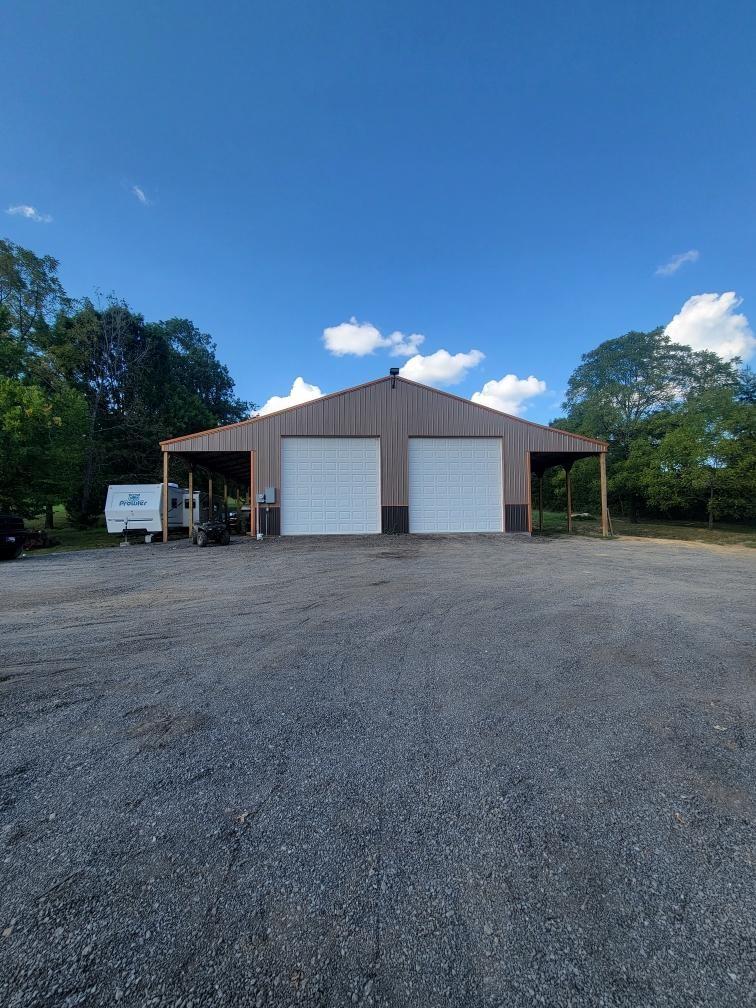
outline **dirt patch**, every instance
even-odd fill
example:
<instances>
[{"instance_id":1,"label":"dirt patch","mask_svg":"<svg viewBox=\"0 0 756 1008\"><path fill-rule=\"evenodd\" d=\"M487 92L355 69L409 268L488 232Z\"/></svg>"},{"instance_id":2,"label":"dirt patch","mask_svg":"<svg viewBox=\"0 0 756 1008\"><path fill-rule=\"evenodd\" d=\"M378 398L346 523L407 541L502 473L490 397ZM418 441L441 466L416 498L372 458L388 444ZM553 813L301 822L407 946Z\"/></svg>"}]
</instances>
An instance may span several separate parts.
<instances>
[{"instance_id":1,"label":"dirt patch","mask_svg":"<svg viewBox=\"0 0 756 1008\"><path fill-rule=\"evenodd\" d=\"M714 544L699 540L690 540L670 538L619 534L616 539L625 542L639 543L660 546L669 546L693 549L700 548L725 555L730 554L737 554L746 555L756 560L756 548L737 544L731 545Z\"/></svg>"}]
</instances>

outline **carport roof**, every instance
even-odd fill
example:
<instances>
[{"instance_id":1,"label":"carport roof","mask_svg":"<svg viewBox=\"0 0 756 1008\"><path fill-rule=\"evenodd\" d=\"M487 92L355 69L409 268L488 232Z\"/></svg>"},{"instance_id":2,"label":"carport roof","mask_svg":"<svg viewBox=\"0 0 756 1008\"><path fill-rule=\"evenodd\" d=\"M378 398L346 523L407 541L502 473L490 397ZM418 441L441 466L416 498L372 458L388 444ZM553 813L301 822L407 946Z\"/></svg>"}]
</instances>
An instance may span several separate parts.
<instances>
[{"instance_id":1,"label":"carport roof","mask_svg":"<svg viewBox=\"0 0 756 1008\"><path fill-rule=\"evenodd\" d=\"M246 451L195 451L191 450L171 452L171 457L181 459L195 466L199 466L213 473L220 474L232 482L244 487L251 483L250 462L250 454Z\"/></svg>"},{"instance_id":2,"label":"carport roof","mask_svg":"<svg viewBox=\"0 0 756 1008\"><path fill-rule=\"evenodd\" d=\"M537 475L542 475L545 470L557 466L570 466L576 461L582 458L591 457L595 457L597 450L582 453L573 451L567 452L556 452L530 451L530 457L531 471Z\"/></svg>"}]
</instances>

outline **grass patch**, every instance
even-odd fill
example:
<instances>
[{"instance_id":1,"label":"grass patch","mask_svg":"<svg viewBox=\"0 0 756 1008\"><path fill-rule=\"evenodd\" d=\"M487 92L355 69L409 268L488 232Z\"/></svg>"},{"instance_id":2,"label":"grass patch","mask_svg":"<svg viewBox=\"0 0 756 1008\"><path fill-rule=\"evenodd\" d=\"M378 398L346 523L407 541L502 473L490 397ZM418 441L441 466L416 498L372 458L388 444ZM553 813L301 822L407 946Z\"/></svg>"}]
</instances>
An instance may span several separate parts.
<instances>
[{"instance_id":1,"label":"grass patch","mask_svg":"<svg viewBox=\"0 0 756 1008\"><path fill-rule=\"evenodd\" d=\"M58 545L47 548L29 551L28 556L88 549L94 549L118 546L121 540L119 535L109 534L106 529L104 515L100 516L94 526L84 529L74 526L70 521L63 505L56 505L54 509L54 529L47 531L51 538L59 541ZM27 529L39 529L44 527L44 514L25 522Z\"/></svg>"},{"instance_id":2,"label":"grass patch","mask_svg":"<svg viewBox=\"0 0 756 1008\"><path fill-rule=\"evenodd\" d=\"M615 536L633 536L697 542L719 545L738 545L756 548L756 526L751 524L717 523L711 531L706 524L701 522L652 519L642 519L635 523L612 516L612 523ZM544 511L544 535L567 535L567 519L564 513ZM574 533L578 535L601 536L600 520L596 519L573 521ZM534 511L534 533L537 533L538 511Z\"/></svg>"},{"instance_id":3,"label":"grass patch","mask_svg":"<svg viewBox=\"0 0 756 1008\"><path fill-rule=\"evenodd\" d=\"M80 529L70 526L57 528L49 533L51 537L59 540L59 544L48 548L31 550L32 555L38 555L76 550L105 548L117 546L121 540L120 536L109 534L105 528L99 527Z\"/></svg>"},{"instance_id":4,"label":"grass patch","mask_svg":"<svg viewBox=\"0 0 756 1008\"><path fill-rule=\"evenodd\" d=\"M720 545L738 545L756 548L756 529L753 525L728 523L716 523L710 531L705 523L678 521L645 520L633 523L619 519L613 521L615 533L619 535L650 537L691 541Z\"/></svg>"}]
</instances>

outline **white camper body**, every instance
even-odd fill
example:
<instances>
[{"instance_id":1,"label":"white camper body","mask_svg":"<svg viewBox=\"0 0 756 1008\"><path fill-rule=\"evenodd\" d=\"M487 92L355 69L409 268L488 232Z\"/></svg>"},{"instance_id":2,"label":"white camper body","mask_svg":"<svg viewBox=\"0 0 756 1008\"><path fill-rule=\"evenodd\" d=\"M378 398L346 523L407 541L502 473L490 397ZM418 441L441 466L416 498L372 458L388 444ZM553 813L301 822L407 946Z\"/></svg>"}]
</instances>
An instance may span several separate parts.
<instances>
[{"instance_id":1,"label":"white camper body","mask_svg":"<svg viewBox=\"0 0 756 1008\"><path fill-rule=\"evenodd\" d=\"M151 533L162 533L162 484L109 485L107 494L105 510L107 529L108 533L122 533L126 531L141 531ZM171 483L168 487L168 529L188 528L190 512L188 491L180 488L177 484ZM200 491L193 493L194 499L194 522L200 521Z\"/></svg>"}]
</instances>

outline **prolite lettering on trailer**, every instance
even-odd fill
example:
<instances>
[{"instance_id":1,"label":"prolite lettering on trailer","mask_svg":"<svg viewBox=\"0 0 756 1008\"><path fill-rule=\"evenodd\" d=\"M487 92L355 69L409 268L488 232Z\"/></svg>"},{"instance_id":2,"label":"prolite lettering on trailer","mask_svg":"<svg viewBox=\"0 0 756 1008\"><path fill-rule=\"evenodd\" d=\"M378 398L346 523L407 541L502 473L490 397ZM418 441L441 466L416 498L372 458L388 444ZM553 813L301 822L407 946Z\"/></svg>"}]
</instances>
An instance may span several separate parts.
<instances>
[{"instance_id":1,"label":"prolite lettering on trailer","mask_svg":"<svg viewBox=\"0 0 756 1008\"><path fill-rule=\"evenodd\" d=\"M148 502L140 493L129 493L126 498L119 501L119 507L140 507L147 506Z\"/></svg>"}]
</instances>

